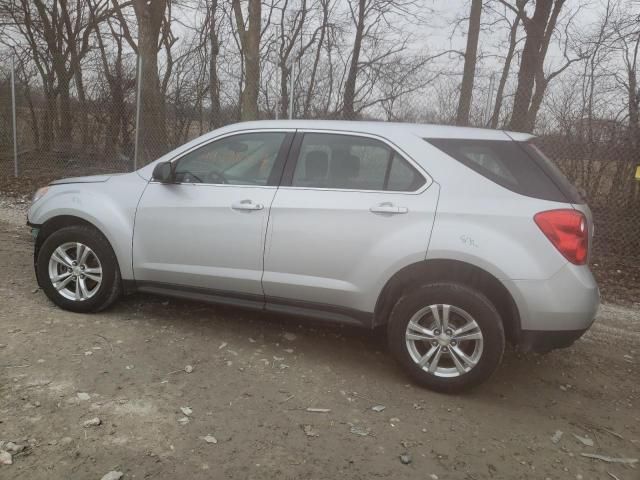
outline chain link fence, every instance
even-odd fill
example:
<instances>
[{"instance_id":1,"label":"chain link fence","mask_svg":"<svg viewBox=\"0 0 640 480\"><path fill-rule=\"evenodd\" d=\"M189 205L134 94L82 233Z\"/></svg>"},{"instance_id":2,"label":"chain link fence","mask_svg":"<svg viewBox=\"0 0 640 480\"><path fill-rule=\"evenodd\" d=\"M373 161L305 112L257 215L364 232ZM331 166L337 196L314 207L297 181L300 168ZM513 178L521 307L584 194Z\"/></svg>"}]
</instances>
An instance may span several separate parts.
<instances>
[{"instance_id":1,"label":"chain link fence","mask_svg":"<svg viewBox=\"0 0 640 480\"><path fill-rule=\"evenodd\" d=\"M97 96L91 99L79 99L77 95L49 100L48 95L40 90L34 92L28 83L16 82L12 99L11 76L0 81L2 99L1 118L3 135L0 162L1 173L6 182L12 177L17 177L14 183L39 179L46 179L111 172L131 171L134 147L133 138L135 127L133 111L135 107L135 96L118 103L106 96ZM12 132L11 115L15 115L17 149L13 152L13 141L6 132ZM15 103L15 112L11 109Z\"/></svg>"},{"instance_id":2,"label":"chain link fence","mask_svg":"<svg viewBox=\"0 0 640 480\"><path fill-rule=\"evenodd\" d=\"M595 224L595 234L592 255L592 268L598 280L605 300L636 303L640 302L640 182L635 179L636 164L640 162L637 146L631 141L614 137L597 139L589 138L586 132L578 132L571 135L554 135L538 137L535 142L559 167L574 185L578 187L593 212ZM596 127L599 135L603 134L602 127Z\"/></svg>"},{"instance_id":3,"label":"chain link fence","mask_svg":"<svg viewBox=\"0 0 640 480\"><path fill-rule=\"evenodd\" d=\"M134 69L133 74L115 81L97 81L92 91L63 98L32 87L30 83L18 80L12 86L11 73L4 72L0 78L0 188L5 194L30 194L38 187L56 178L112 172L132 171L189 140L218 127L240 120L240 104L216 105L215 109L203 101L194 102L187 92L175 91L169 98L148 98L137 81ZM580 126L565 132L540 136L534 141L583 193L595 216L595 240L592 255L592 268L599 282L605 301L640 302L640 183L634 179L636 164L640 162L639 147L640 139L629 139L624 125L593 124ZM354 119L384 119L373 111ZM276 118L281 110L272 114L258 113L263 118ZM12 140L15 119L17 144ZM402 121L403 115L399 112L391 117ZM306 118L323 118L310 112ZM419 110L420 105L415 105L412 111ZM298 114L293 118L305 118Z\"/></svg>"}]
</instances>

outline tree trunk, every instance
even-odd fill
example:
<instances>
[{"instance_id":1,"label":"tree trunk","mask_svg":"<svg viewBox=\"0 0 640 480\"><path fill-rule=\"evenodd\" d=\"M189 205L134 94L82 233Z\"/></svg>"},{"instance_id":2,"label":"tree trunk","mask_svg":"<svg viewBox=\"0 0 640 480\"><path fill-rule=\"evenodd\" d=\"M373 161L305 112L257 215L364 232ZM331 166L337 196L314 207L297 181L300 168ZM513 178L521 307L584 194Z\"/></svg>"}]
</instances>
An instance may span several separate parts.
<instances>
[{"instance_id":1,"label":"tree trunk","mask_svg":"<svg viewBox=\"0 0 640 480\"><path fill-rule=\"evenodd\" d=\"M323 13L323 17L319 40L314 59L313 65L310 76L309 83L304 103L304 107L303 114L304 118L308 118L311 104L313 97L313 93L315 85L317 71L323 46L325 36L328 24L329 5L327 0L322 2Z\"/></svg>"},{"instance_id":2,"label":"tree trunk","mask_svg":"<svg viewBox=\"0 0 640 480\"><path fill-rule=\"evenodd\" d=\"M358 0L358 12L356 28L356 33L350 66L347 79L345 83L343 102L343 117L346 119L354 119L355 115L354 105L355 101L355 93L357 76L359 68L359 58L362 46L365 24L365 18L366 0Z\"/></svg>"},{"instance_id":3,"label":"tree trunk","mask_svg":"<svg viewBox=\"0 0 640 480\"><path fill-rule=\"evenodd\" d=\"M209 29L210 50L209 73L209 92L211 104L210 119L210 127L214 129L222 126L222 120L220 117L221 111L220 102L219 79L217 69L217 60L219 53L219 47L218 34L215 20L217 8L217 0L213 0L209 12L210 20Z\"/></svg>"},{"instance_id":4,"label":"tree trunk","mask_svg":"<svg viewBox=\"0 0 640 480\"><path fill-rule=\"evenodd\" d=\"M60 122L59 133L59 142L66 144L73 144L73 118L71 109L70 90L69 81L66 77L60 78L59 76L58 81L58 87L57 87L59 99L59 118Z\"/></svg>"},{"instance_id":5,"label":"tree trunk","mask_svg":"<svg viewBox=\"0 0 640 480\"><path fill-rule=\"evenodd\" d=\"M544 78L536 81L534 93L532 97L531 104L527 113L525 128L526 131L533 131L535 126L535 122L537 115L542 103L546 89L548 85L548 81Z\"/></svg>"},{"instance_id":6,"label":"tree trunk","mask_svg":"<svg viewBox=\"0 0 640 480\"><path fill-rule=\"evenodd\" d=\"M474 83L478 44L480 29L480 24L482 9L482 0L472 0L469 22L469 27L465 55L464 69L459 102L457 112L456 125L465 126L469 124L469 116L471 104Z\"/></svg>"},{"instance_id":7,"label":"tree trunk","mask_svg":"<svg viewBox=\"0 0 640 480\"><path fill-rule=\"evenodd\" d=\"M241 121L258 120L258 97L260 73L260 68L259 49L261 29L261 0L249 0L247 21L248 27L245 24L239 0L233 0L232 4L239 33L244 61L244 72L245 78L244 87L241 91Z\"/></svg>"},{"instance_id":8,"label":"tree trunk","mask_svg":"<svg viewBox=\"0 0 640 480\"><path fill-rule=\"evenodd\" d=\"M46 152L50 151L54 140L54 129L56 114L56 97L52 90L49 88L45 90L46 106L42 120L42 150Z\"/></svg>"},{"instance_id":9,"label":"tree trunk","mask_svg":"<svg viewBox=\"0 0 640 480\"><path fill-rule=\"evenodd\" d=\"M158 71L158 40L166 6L166 0L155 0L151 3L144 0L135 0L134 6L138 25L138 53L141 63L141 94L139 136L138 166L143 166L166 152L166 135L165 114Z\"/></svg>"},{"instance_id":10,"label":"tree trunk","mask_svg":"<svg viewBox=\"0 0 640 480\"><path fill-rule=\"evenodd\" d=\"M550 15L554 0L537 0L533 17L524 21L526 33L526 39L522 54L511 120L509 128L515 131L523 131L527 129L527 118L532 96L536 73L544 61L544 57L541 52L541 48L544 38L546 26Z\"/></svg>"},{"instance_id":11,"label":"tree trunk","mask_svg":"<svg viewBox=\"0 0 640 480\"><path fill-rule=\"evenodd\" d=\"M249 25L247 33L247 46L245 50L245 70L246 78L242 110L242 120L254 120L258 119L258 97L260 73L259 50L261 27L261 0L249 0Z\"/></svg>"},{"instance_id":12,"label":"tree trunk","mask_svg":"<svg viewBox=\"0 0 640 480\"><path fill-rule=\"evenodd\" d=\"M639 110L640 96L640 92L637 81L636 71L632 69L628 69L628 100L629 122L629 132L630 142L634 150L638 150L640 147L640 114Z\"/></svg>"},{"instance_id":13,"label":"tree trunk","mask_svg":"<svg viewBox=\"0 0 640 480\"><path fill-rule=\"evenodd\" d=\"M280 68L280 114L282 119L288 118L289 102L289 93L288 88L289 76L292 72L292 69L287 68L286 63L281 63Z\"/></svg>"},{"instance_id":14,"label":"tree trunk","mask_svg":"<svg viewBox=\"0 0 640 480\"><path fill-rule=\"evenodd\" d=\"M116 78L114 78L110 89L111 96L109 122L108 121L107 132L105 142L105 156L110 157L116 152L116 150L120 136L120 131L122 127L122 118L124 109L126 108L124 100L124 95L122 82L122 78L116 75Z\"/></svg>"},{"instance_id":15,"label":"tree trunk","mask_svg":"<svg viewBox=\"0 0 640 480\"><path fill-rule=\"evenodd\" d=\"M82 73L81 57L83 50L82 48L79 54L77 42L78 31L74 31L69 9L67 4L67 0L59 0L61 9L60 13L65 27L66 34L68 38L68 48L70 56L70 76L73 76L78 94L81 137L82 145L86 145L90 142L88 138L89 132L89 118ZM80 8L75 15L81 16ZM88 31L90 31L90 27L87 27Z\"/></svg>"},{"instance_id":16,"label":"tree trunk","mask_svg":"<svg viewBox=\"0 0 640 480\"><path fill-rule=\"evenodd\" d=\"M520 21L520 17L518 16L511 27L509 37L509 47L505 59L505 61L497 89L494 108L490 123L490 127L494 129L497 128L505 89L509 74L512 61L514 56L517 40L517 33Z\"/></svg>"},{"instance_id":17,"label":"tree trunk","mask_svg":"<svg viewBox=\"0 0 640 480\"><path fill-rule=\"evenodd\" d=\"M40 149L40 134L37 115L32 96L30 83L29 83L28 78L24 83L24 96L26 100L28 106L31 124L31 129L33 137L33 142L37 149ZM24 74L24 68L23 71Z\"/></svg>"},{"instance_id":18,"label":"tree trunk","mask_svg":"<svg viewBox=\"0 0 640 480\"><path fill-rule=\"evenodd\" d=\"M83 81L82 72L78 64L78 68L74 73L75 82L78 95L79 110L81 138L82 145L89 145L89 119L88 112L89 108L87 104Z\"/></svg>"}]
</instances>

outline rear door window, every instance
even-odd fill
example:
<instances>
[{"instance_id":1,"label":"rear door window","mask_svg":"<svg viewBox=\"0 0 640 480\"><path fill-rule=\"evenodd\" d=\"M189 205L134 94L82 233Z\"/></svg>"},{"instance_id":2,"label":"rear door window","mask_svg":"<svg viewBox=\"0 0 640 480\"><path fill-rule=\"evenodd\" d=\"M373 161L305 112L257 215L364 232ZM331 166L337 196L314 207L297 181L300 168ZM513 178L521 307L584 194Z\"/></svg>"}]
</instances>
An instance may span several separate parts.
<instances>
[{"instance_id":1,"label":"rear door window","mask_svg":"<svg viewBox=\"0 0 640 480\"><path fill-rule=\"evenodd\" d=\"M514 192L531 197L552 201L578 203L583 202L576 190L553 163L535 147L529 143L506 140L441 139L429 138L425 140L466 166L488 179Z\"/></svg>"},{"instance_id":2,"label":"rear door window","mask_svg":"<svg viewBox=\"0 0 640 480\"><path fill-rule=\"evenodd\" d=\"M386 144L372 138L348 135L316 133L305 133L300 148L291 184L296 187L317 188L410 192L419 189L425 182L424 177L408 162Z\"/></svg>"}]
</instances>

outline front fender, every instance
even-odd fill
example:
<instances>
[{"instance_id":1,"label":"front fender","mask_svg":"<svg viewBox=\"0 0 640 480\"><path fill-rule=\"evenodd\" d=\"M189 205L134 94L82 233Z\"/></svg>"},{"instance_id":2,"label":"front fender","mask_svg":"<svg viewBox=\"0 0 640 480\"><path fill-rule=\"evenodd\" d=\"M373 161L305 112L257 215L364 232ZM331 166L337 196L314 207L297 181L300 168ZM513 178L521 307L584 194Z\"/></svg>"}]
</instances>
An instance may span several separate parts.
<instances>
[{"instance_id":1,"label":"front fender","mask_svg":"<svg viewBox=\"0 0 640 480\"><path fill-rule=\"evenodd\" d=\"M28 214L28 221L35 225L42 225L58 216L71 216L79 218L95 226L107 239L111 245L117 258L123 279L133 279L132 256L132 242L136 208L147 182L134 173L115 177L101 183L73 183L52 185L48 193L31 207Z\"/></svg>"}]
</instances>

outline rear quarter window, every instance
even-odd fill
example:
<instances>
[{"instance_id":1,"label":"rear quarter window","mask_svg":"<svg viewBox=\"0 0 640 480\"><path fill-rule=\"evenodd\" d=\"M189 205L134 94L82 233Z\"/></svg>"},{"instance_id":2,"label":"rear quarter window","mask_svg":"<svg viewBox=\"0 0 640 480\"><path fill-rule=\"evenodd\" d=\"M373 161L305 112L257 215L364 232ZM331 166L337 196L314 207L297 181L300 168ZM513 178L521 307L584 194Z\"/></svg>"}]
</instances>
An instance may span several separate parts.
<instances>
[{"instance_id":1,"label":"rear quarter window","mask_svg":"<svg viewBox=\"0 0 640 480\"><path fill-rule=\"evenodd\" d=\"M577 191L555 165L538 149L527 142L520 142L509 140L442 139L429 137L426 141L453 158L493 182L516 193L535 198L559 202L584 203Z\"/></svg>"}]
</instances>

